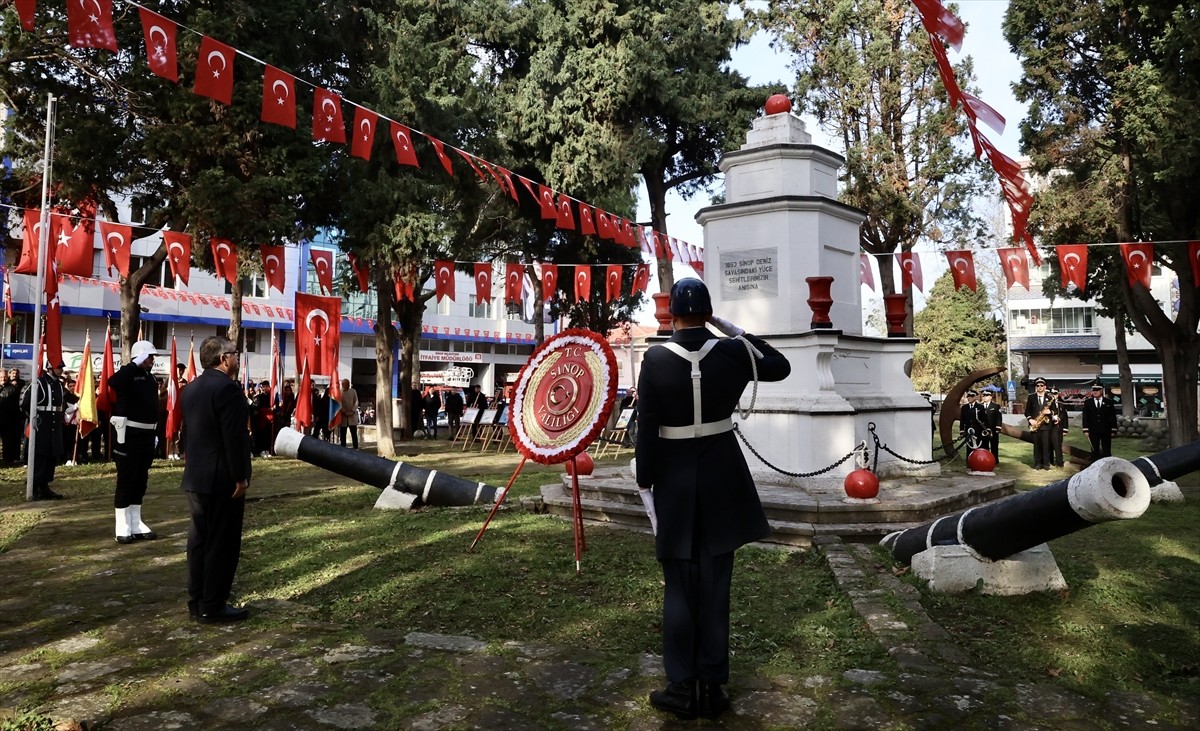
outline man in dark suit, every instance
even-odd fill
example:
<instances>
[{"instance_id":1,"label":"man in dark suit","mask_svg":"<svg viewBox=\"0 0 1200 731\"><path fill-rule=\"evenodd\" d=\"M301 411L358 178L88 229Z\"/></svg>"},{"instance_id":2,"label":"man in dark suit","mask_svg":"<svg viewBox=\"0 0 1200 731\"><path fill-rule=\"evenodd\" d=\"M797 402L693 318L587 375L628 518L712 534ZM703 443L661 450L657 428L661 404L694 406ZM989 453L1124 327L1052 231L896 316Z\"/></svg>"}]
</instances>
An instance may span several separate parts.
<instances>
[{"instance_id":1,"label":"man in dark suit","mask_svg":"<svg viewBox=\"0 0 1200 731\"><path fill-rule=\"evenodd\" d=\"M200 350L200 361L204 371L182 393L183 418L188 434L188 449L181 487L187 493L191 517L187 547L189 612L201 622L214 623L242 620L248 616L248 609L231 607L228 602L239 558L246 493L251 476L251 444L247 426L249 415L248 403L237 381L240 355L231 341L221 336L205 338Z\"/></svg>"},{"instance_id":2,"label":"man in dark suit","mask_svg":"<svg viewBox=\"0 0 1200 731\"><path fill-rule=\"evenodd\" d=\"M1034 469L1049 470L1051 462L1051 446L1052 430L1056 428L1054 412L1050 405L1051 398L1047 391L1047 385L1045 379L1039 378L1035 382L1035 392L1028 397L1025 406L1024 413L1034 438L1033 447Z\"/></svg>"},{"instance_id":3,"label":"man in dark suit","mask_svg":"<svg viewBox=\"0 0 1200 731\"><path fill-rule=\"evenodd\" d=\"M1069 417L1066 407L1059 398L1059 390L1055 387L1050 389L1053 407L1053 417L1054 427L1051 431L1051 462L1055 467L1064 467L1064 445L1065 437L1069 430Z\"/></svg>"},{"instance_id":4,"label":"man in dark suit","mask_svg":"<svg viewBox=\"0 0 1200 731\"><path fill-rule=\"evenodd\" d=\"M980 422L984 433L982 439L982 446L990 450L995 458L996 464L999 464L999 437L1003 416L1001 409L998 404L994 403L993 390L984 390L981 397L983 402L979 407Z\"/></svg>"},{"instance_id":5,"label":"man in dark suit","mask_svg":"<svg viewBox=\"0 0 1200 731\"><path fill-rule=\"evenodd\" d=\"M1111 456L1111 447L1112 433L1116 426L1116 412L1114 402L1104 396L1103 386L1097 382L1092 385L1089 397L1084 403L1082 413L1082 430L1088 437L1092 447L1092 460Z\"/></svg>"},{"instance_id":6,"label":"man in dark suit","mask_svg":"<svg viewBox=\"0 0 1200 731\"><path fill-rule=\"evenodd\" d=\"M710 296L704 282L690 278L678 281L669 294L674 333L667 344L650 347L643 360L639 382L636 477L639 487L652 489L657 520L656 552L665 580L663 617L664 661L669 686L650 695L652 706L683 718L716 717L729 708L729 700L721 686L728 681L729 595L736 548L769 535L770 529L733 428L731 416L746 385L753 379L752 359L757 357L757 376L760 381L780 381L791 372L786 358L764 341L713 315ZM708 321L725 334L739 339L721 339L705 328ZM758 352L752 355L747 342Z\"/></svg>"},{"instance_id":7,"label":"man in dark suit","mask_svg":"<svg viewBox=\"0 0 1200 731\"><path fill-rule=\"evenodd\" d=\"M980 417L979 405L977 401L977 392L973 389L966 392L966 403L960 408L960 436L968 438L966 445L967 449L972 449L982 442L982 425Z\"/></svg>"}]
</instances>

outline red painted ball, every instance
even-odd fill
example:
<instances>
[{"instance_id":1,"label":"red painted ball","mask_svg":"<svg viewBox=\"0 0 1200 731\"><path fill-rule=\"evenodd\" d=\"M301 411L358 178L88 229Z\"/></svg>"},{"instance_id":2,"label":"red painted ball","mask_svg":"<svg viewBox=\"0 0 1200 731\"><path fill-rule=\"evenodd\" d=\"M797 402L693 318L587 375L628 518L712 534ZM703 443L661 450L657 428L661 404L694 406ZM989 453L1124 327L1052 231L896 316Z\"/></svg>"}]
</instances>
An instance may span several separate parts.
<instances>
[{"instance_id":1,"label":"red painted ball","mask_svg":"<svg viewBox=\"0 0 1200 731\"><path fill-rule=\"evenodd\" d=\"M767 115L771 115L789 112L792 108L792 103L789 97L784 94L775 94L768 98L765 105L765 110Z\"/></svg>"},{"instance_id":2,"label":"red painted ball","mask_svg":"<svg viewBox=\"0 0 1200 731\"><path fill-rule=\"evenodd\" d=\"M567 460L565 463L565 468L568 475L574 474L574 470L578 467L578 475L583 476L592 475L595 466L593 458L585 451L575 456L573 460Z\"/></svg>"},{"instance_id":3,"label":"red painted ball","mask_svg":"<svg viewBox=\"0 0 1200 731\"><path fill-rule=\"evenodd\" d=\"M967 465L972 471L981 472L992 472L996 465L996 458L990 450L983 448L977 448L970 453L967 458Z\"/></svg>"},{"instance_id":4,"label":"red painted ball","mask_svg":"<svg viewBox=\"0 0 1200 731\"><path fill-rule=\"evenodd\" d=\"M868 499L875 498L878 494L880 488L878 477L868 469L857 469L848 474L844 481L844 488L848 497L858 499Z\"/></svg>"}]
</instances>

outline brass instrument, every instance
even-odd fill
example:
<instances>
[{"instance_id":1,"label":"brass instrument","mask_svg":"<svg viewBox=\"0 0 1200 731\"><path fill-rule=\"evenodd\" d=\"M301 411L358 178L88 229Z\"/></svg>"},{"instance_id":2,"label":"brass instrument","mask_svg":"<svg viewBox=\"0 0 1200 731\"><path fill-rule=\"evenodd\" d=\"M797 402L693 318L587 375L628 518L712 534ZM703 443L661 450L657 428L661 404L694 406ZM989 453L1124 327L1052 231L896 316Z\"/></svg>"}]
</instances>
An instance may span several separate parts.
<instances>
[{"instance_id":1,"label":"brass instrument","mask_svg":"<svg viewBox=\"0 0 1200 731\"><path fill-rule=\"evenodd\" d=\"M1057 408L1058 394L1053 394L1050 399L1042 409L1042 413L1033 419L1031 425L1032 431L1037 431L1046 424L1047 420L1052 419Z\"/></svg>"}]
</instances>

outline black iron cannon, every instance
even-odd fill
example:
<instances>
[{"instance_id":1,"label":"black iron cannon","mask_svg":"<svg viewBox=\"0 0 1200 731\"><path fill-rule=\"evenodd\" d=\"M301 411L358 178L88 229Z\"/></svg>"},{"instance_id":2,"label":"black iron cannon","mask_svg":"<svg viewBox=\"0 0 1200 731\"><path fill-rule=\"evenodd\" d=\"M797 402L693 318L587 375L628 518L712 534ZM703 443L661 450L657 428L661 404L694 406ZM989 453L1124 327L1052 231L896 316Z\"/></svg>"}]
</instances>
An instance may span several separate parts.
<instances>
[{"instance_id":1,"label":"black iron cannon","mask_svg":"<svg viewBox=\"0 0 1200 731\"><path fill-rule=\"evenodd\" d=\"M1178 478L1200 469L1200 442L1193 443L1131 461L1111 457L1098 460L1086 469L1066 479L1023 493L935 520L926 524L887 535L881 542L900 564L909 565L914 555L935 545L963 545L983 559L998 560L1099 523L1139 517L1150 504L1150 486Z\"/></svg>"},{"instance_id":2,"label":"black iron cannon","mask_svg":"<svg viewBox=\"0 0 1200 731\"><path fill-rule=\"evenodd\" d=\"M421 504L436 506L465 506L477 504L492 504L501 493L499 489L486 483L470 481L445 472L430 470L328 443L305 435L290 428L283 428L275 440L276 455L291 457L380 489L390 488L416 496Z\"/></svg>"}]
</instances>

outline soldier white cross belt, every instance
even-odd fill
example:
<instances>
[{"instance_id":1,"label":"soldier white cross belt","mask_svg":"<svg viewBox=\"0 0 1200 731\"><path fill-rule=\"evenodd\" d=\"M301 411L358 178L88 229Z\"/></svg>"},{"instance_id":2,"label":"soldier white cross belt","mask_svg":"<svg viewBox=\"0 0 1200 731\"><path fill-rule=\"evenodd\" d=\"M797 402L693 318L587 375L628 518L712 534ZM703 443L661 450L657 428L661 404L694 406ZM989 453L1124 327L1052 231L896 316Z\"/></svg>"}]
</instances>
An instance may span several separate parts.
<instances>
[{"instance_id":1,"label":"soldier white cross belt","mask_svg":"<svg viewBox=\"0 0 1200 731\"><path fill-rule=\"evenodd\" d=\"M659 426L659 437L674 440L696 438L718 434L730 431L734 428L732 417L712 422L702 422L701 393L701 378L700 363L719 341L715 339L707 341L698 351L691 352L676 343L667 343L663 346L671 352L688 361L691 365L691 375L693 390L693 424L685 426Z\"/></svg>"}]
</instances>

